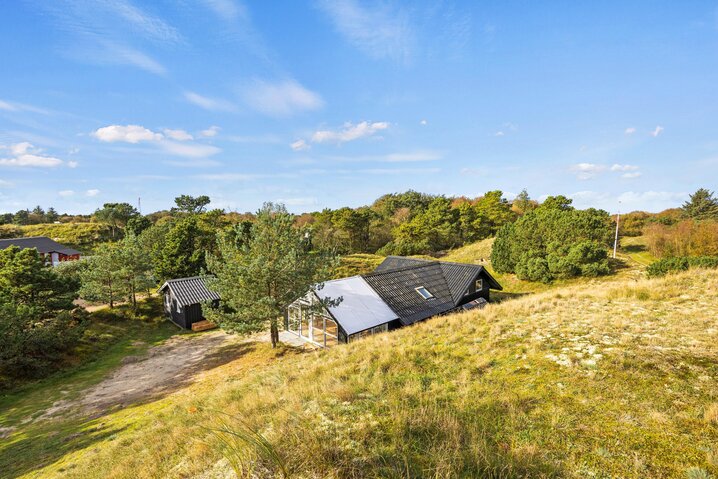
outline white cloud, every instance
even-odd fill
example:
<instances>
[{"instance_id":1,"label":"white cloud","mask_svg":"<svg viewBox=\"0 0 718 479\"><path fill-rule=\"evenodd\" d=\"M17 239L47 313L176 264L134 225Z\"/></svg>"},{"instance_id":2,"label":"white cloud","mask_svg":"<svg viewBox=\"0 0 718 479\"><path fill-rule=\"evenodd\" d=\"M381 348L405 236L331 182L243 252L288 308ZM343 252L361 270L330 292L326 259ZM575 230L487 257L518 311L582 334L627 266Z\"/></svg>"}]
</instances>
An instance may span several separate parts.
<instances>
[{"instance_id":1,"label":"white cloud","mask_svg":"<svg viewBox=\"0 0 718 479\"><path fill-rule=\"evenodd\" d=\"M493 135L497 137L505 136L505 133L502 131L498 131Z\"/></svg>"},{"instance_id":2,"label":"white cloud","mask_svg":"<svg viewBox=\"0 0 718 479\"><path fill-rule=\"evenodd\" d=\"M43 155L41 149L35 147L28 142L20 142L22 143L13 144L8 147L0 146L0 149L6 149L10 151L11 157L0 158L0 166L19 167L35 167L48 168L56 167L64 163L63 161L55 157Z\"/></svg>"},{"instance_id":3,"label":"white cloud","mask_svg":"<svg viewBox=\"0 0 718 479\"><path fill-rule=\"evenodd\" d=\"M629 127L625 129L624 133L627 135L631 135L635 133L636 132L636 128L632 127Z\"/></svg>"},{"instance_id":4,"label":"white cloud","mask_svg":"<svg viewBox=\"0 0 718 479\"><path fill-rule=\"evenodd\" d=\"M11 103L0 100L0 110L11 111L17 111L17 108L12 104Z\"/></svg>"},{"instance_id":5,"label":"white cloud","mask_svg":"<svg viewBox=\"0 0 718 479\"><path fill-rule=\"evenodd\" d=\"M204 3L218 16L228 21L236 20L240 16L246 16L246 12L244 5L238 4L231 0L204 0Z\"/></svg>"},{"instance_id":6,"label":"white cloud","mask_svg":"<svg viewBox=\"0 0 718 479\"><path fill-rule=\"evenodd\" d=\"M371 123L364 121L354 125L351 123L345 123L344 128L338 131L326 130L320 130L315 132L312 136L311 141L315 143L332 142L342 143L355 140L373 135L377 132L383 130L388 129L390 125L388 122L375 122Z\"/></svg>"},{"instance_id":7,"label":"white cloud","mask_svg":"<svg viewBox=\"0 0 718 479\"><path fill-rule=\"evenodd\" d=\"M275 117L288 117L300 112L320 109L325 104L320 95L307 89L292 79L273 83L257 80L244 89L243 98L250 107L264 114Z\"/></svg>"},{"instance_id":8,"label":"white cloud","mask_svg":"<svg viewBox=\"0 0 718 479\"><path fill-rule=\"evenodd\" d=\"M320 0L318 5L330 18L336 30L358 49L371 57L379 59L387 58L406 61L410 58L414 40L414 35L406 12L396 9L390 9L385 3L366 8L354 0Z\"/></svg>"},{"instance_id":9,"label":"white cloud","mask_svg":"<svg viewBox=\"0 0 718 479\"><path fill-rule=\"evenodd\" d=\"M306 143L305 139L300 139L290 144L290 147L295 151L301 151L306 150L310 148L310 145Z\"/></svg>"},{"instance_id":10,"label":"white cloud","mask_svg":"<svg viewBox=\"0 0 718 479\"><path fill-rule=\"evenodd\" d=\"M231 102L221 99L207 97L191 91L185 91L184 94L185 99L189 102L204 109L211 111L225 111L230 112L235 110L236 108Z\"/></svg>"},{"instance_id":11,"label":"white cloud","mask_svg":"<svg viewBox=\"0 0 718 479\"><path fill-rule=\"evenodd\" d=\"M662 126L656 126L656 127L650 134L651 136L656 137L660 135L664 129Z\"/></svg>"},{"instance_id":12,"label":"white cloud","mask_svg":"<svg viewBox=\"0 0 718 479\"><path fill-rule=\"evenodd\" d=\"M192 137L184 130L164 130L167 136L138 125L111 125L111 126L100 128L93 133L93 136L105 142L124 142L134 144L142 142L148 142L153 143L165 151L174 155L195 158L201 158L213 155L220 152L220 148L210 145L188 142ZM202 136L209 136L205 133L214 132L215 135L217 130L211 129L202 132ZM185 139L181 142L172 139Z\"/></svg>"},{"instance_id":13,"label":"white cloud","mask_svg":"<svg viewBox=\"0 0 718 479\"><path fill-rule=\"evenodd\" d=\"M163 138L162 134L153 132L148 129L138 125L112 125L100 128L92 134L101 141L108 142L125 142L135 144L144 141L158 141Z\"/></svg>"},{"instance_id":14,"label":"white cloud","mask_svg":"<svg viewBox=\"0 0 718 479\"><path fill-rule=\"evenodd\" d=\"M221 129L220 127L216 126L212 126L207 129L201 131L200 134L203 137L214 137L218 134Z\"/></svg>"},{"instance_id":15,"label":"white cloud","mask_svg":"<svg viewBox=\"0 0 718 479\"><path fill-rule=\"evenodd\" d=\"M173 140L180 141L185 141L194 140L193 136L186 131L181 129L164 129L163 132L166 137Z\"/></svg>"},{"instance_id":16,"label":"white cloud","mask_svg":"<svg viewBox=\"0 0 718 479\"><path fill-rule=\"evenodd\" d=\"M119 43L107 41L99 43L105 48L94 52L90 52L86 57L92 59L94 62L102 64L110 63L128 65L133 66L154 74L161 76L166 75L167 71L165 67L145 53L128 46Z\"/></svg>"},{"instance_id":17,"label":"white cloud","mask_svg":"<svg viewBox=\"0 0 718 479\"><path fill-rule=\"evenodd\" d=\"M68 167L73 169L78 167L79 166L79 162L72 160L70 161L68 161L67 164Z\"/></svg>"},{"instance_id":18,"label":"white cloud","mask_svg":"<svg viewBox=\"0 0 718 479\"><path fill-rule=\"evenodd\" d=\"M420 122L420 125L425 126L429 123L428 122L426 119L422 119Z\"/></svg>"},{"instance_id":19,"label":"white cloud","mask_svg":"<svg viewBox=\"0 0 718 479\"><path fill-rule=\"evenodd\" d=\"M579 164L572 165L570 169L574 172L579 180L586 180L590 179L594 177L598 174L606 170L605 165L602 165L590 163L577 163Z\"/></svg>"},{"instance_id":20,"label":"white cloud","mask_svg":"<svg viewBox=\"0 0 718 479\"><path fill-rule=\"evenodd\" d=\"M100 192L100 190L98 189L88 189L85 193L85 195L89 197L93 197L97 196Z\"/></svg>"},{"instance_id":21,"label":"white cloud","mask_svg":"<svg viewBox=\"0 0 718 479\"><path fill-rule=\"evenodd\" d=\"M639 172L628 172L630 173L625 173L620 177L627 179L632 179L640 177L643 174Z\"/></svg>"},{"instance_id":22,"label":"white cloud","mask_svg":"<svg viewBox=\"0 0 718 479\"><path fill-rule=\"evenodd\" d=\"M174 155L195 158L202 158L214 155L222 151L220 148L211 145L199 144L180 143L168 141L162 141L160 144L163 149L168 152Z\"/></svg>"},{"instance_id":23,"label":"white cloud","mask_svg":"<svg viewBox=\"0 0 718 479\"><path fill-rule=\"evenodd\" d=\"M0 179L0 188L8 188L13 186L13 183L10 182L5 180Z\"/></svg>"},{"instance_id":24,"label":"white cloud","mask_svg":"<svg viewBox=\"0 0 718 479\"><path fill-rule=\"evenodd\" d=\"M69 197L74 195L76 193L72 190L63 190L58 192L58 195L62 197Z\"/></svg>"},{"instance_id":25,"label":"white cloud","mask_svg":"<svg viewBox=\"0 0 718 479\"><path fill-rule=\"evenodd\" d=\"M610 168L611 171L617 172L625 172L636 171L640 168L638 166L634 165L624 164L626 165L617 164L613 164Z\"/></svg>"},{"instance_id":26,"label":"white cloud","mask_svg":"<svg viewBox=\"0 0 718 479\"><path fill-rule=\"evenodd\" d=\"M35 106L1 100L0 101L0 110L15 112L26 111L37 113L48 114L50 113L47 110L36 107Z\"/></svg>"},{"instance_id":27,"label":"white cloud","mask_svg":"<svg viewBox=\"0 0 718 479\"><path fill-rule=\"evenodd\" d=\"M126 0L113 0L102 2L99 4L88 5L87 8L97 11L100 8L106 8L112 15L111 21L119 18L125 21L132 29L146 37L160 41L173 43L181 41L181 37L175 28L168 24L160 18L152 15L142 10Z\"/></svg>"}]
</instances>

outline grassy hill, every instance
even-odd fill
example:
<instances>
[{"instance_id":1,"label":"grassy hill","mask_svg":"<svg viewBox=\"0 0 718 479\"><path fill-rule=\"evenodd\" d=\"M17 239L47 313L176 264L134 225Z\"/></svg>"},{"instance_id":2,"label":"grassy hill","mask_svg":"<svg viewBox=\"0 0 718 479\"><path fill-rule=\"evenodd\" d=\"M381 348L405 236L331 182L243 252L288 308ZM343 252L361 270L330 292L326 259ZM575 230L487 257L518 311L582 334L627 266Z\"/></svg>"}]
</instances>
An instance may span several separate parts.
<instances>
[{"instance_id":1,"label":"grassy hill","mask_svg":"<svg viewBox=\"0 0 718 479\"><path fill-rule=\"evenodd\" d=\"M51 224L47 224L27 225L23 226L13 225L0 225L0 238L12 238L36 236L46 236L67 246L74 247L85 253L89 252L98 243L111 240L109 226L98 223L65 223Z\"/></svg>"},{"instance_id":2,"label":"grassy hill","mask_svg":"<svg viewBox=\"0 0 718 479\"><path fill-rule=\"evenodd\" d=\"M697 270L656 280L621 278L615 281L567 286L489 306L481 311L436 318L419 325L329 350L302 353L289 349L273 350L257 342L239 359L205 372L187 387L150 402L132 405L100 417L67 416L45 421L22 422L32 412L27 404L5 413L2 420L18 430L0 443L0 470L13 476L50 478L231 477L229 465L254 469L255 477L280 477L283 469L293 477L547 477L706 478L718 475L718 272ZM73 381L67 377L65 385L49 385L42 396L47 403ZM213 432L224 427L234 434Z\"/></svg>"}]
</instances>

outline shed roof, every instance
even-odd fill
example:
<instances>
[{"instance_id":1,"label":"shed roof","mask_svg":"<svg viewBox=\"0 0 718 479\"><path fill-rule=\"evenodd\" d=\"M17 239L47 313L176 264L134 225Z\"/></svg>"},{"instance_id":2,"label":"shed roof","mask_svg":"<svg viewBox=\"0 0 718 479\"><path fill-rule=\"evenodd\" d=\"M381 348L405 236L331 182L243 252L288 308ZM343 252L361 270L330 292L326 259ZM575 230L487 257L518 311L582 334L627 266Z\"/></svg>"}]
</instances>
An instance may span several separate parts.
<instances>
[{"instance_id":1,"label":"shed roof","mask_svg":"<svg viewBox=\"0 0 718 479\"><path fill-rule=\"evenodd\" d=\"M181 306L186 306L201 303L207 301L220 300L220 297L218 293L209 289L206 284L205 277L191 277L168 280L157 290L161 292L168 288Z\"/></svg>"},{"instance_id":2,"label":"shed roof","mask_svg":"<svg viewBox=\"0 0 718 479\"><path fill-rule=\"evenodd\" d=\"M39 236L37 237L29 237L6 239L0 239L0 250L3 250L12 246L16 246L22 249L27 249L36 248L39 253L46 254L56 252L68 255L78 255L82 253L72 248L63 245L45 236Z\"/></svg>"},{"instance_id":3,"label":"shed roof","mask_svg":"<svg viewBox=\"0 0 718 479\"><path fill-rule=\"evenodd\" d=\"M369 329L397 319L397 315L367 283L360 275L346 278L325 282L322 288L315 290L315 294L322 300L330 299L335 300L341 298L340 302L335 306L326 307L348 335Z\"/></svg>"}]
</instances>

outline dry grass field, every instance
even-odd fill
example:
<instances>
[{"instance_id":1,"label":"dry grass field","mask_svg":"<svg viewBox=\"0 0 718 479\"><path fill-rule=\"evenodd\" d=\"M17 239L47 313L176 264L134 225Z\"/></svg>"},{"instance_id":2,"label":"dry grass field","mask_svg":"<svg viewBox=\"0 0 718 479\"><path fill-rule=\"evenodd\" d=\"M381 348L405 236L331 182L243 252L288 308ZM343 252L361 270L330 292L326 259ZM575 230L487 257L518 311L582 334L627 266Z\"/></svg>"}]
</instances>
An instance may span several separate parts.
<instances>
[{"instance_id":1,"label":"dry grass field","mask_svg":"<svg viewBox=\"0 0 718 479\"><path fill-rule=\"evenodd\" d=\"M249 344L236 360L199 373L180 390L98 416L83 416L80 411L68 411L61 416L24 422L31 415L30 406L2 415L3 425L16 428L0 443L0 468L7 477L118 478L196 478L235 477L235 469L245 477L432 477L709 478L718 474L718 272L697 270L660 279L624 279L566 286L489 306L482 311L437 318L412 327L329 350L304 353L287 348L272 351L265 343ZM48 401L64 387L56 385L43 392Z\"/></svg>"}]
</instances>

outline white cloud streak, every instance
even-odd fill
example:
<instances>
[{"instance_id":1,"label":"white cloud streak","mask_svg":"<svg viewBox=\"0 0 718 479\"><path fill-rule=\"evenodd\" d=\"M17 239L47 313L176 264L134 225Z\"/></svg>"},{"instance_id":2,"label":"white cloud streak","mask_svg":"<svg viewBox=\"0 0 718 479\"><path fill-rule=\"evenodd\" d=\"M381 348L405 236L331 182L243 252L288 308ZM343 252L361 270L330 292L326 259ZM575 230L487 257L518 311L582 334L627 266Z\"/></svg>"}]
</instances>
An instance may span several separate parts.
<instances>
[{"instance_id":1,"label":"white cloud streak","mask_svg":"<svg viewBox=\"0 0 718 479\"><path fill-rule=\"evenodd\" d=\"M291 143L290 146L294 151L303 151L311 148L311 147L304 139L300 139L296 141Z\"/></svg>"},{"instance_id":2,"label":"white cloud streak","mask_svg":"<svg viewBox=\"0 0 718 479\"><path fill-rule=\"evenodd\" d=\"M219 126L212 126L202 131L201 130L200 135L203 137L209 138L214 137L218 134L221 129Z\"/></svg>"},{"instance_id":3,"label":"white cloud streak","mask_svg":"<svg viewBox=\"0 0 718 479\"><path fill-rule=\"evenodd\" d=\"M663 131L664 129L661 125L657 126L656 127L650 134L650 135L654 137L658 137Z\"/></svg>"},{"instance_id":4,"label":"white cloud streak","mask_svg":"<svg viewBox=\"0 0 718 479\"><path fill-rule=\"evenodd\" d=\"M371 136L380 131L388 129L390 125L388 122L375 122L371 123L364 121L355 125L351 123L345 123L343 129L337 131L331 130L320 130L315 132L311 137L311 141L315 143L333 142L342 143L352 141Z\"/></svg>"},{"instance_id":5,"label":"white cloud streak","mask_svg":"<svg viewBox=\"0 0 718 479\"><path fill-rule=\"evenodd\" d=\"M319 0L318 7L325 12L331 21L335 29L352 45L370 57L377 59L390 59L402 61L406 61L410 59L415 41L408 14L404 11L399 9L391 9L387 4L375 4L370 7L365 7L355 0Z\"/></svg>"},{"instance_id":6,"label":"white cloud streak","mask_svg":"<svg viewBox=\"0 0 718 479\"><path fill-rule=\"evenodd\" d=\"M163 132L166 137L173 140L180 141L185 141L194 140L193 136L184 130L178 129L164 129Z\"/></svg>"},{"instance_id":7,"label":"white cloud streak","mask_svg":"<svg viewBox=\"0 0 718 479\"><path fill-rule=\"evenodd\" d=\"M250 107L266 115L274 117L288 117L304 111L318 110L324 106L324 102L320 95L306 88L294 80L286 80L275 83L256 80L244 88L242 93L245 101Z\"/></svg>"},{"instance_id":8,"label":"white cloud streak","mask_svg":"<svg viewBox=\"0 0 718 479\"><path fill-rule=\"evenodd\" d=\"M221 99L209 97L190 91L184 91L184 97L187 101L208 111L220 111L231 112L236 110L236 107L231 102Z\"/></svg>"}]
</instances>

